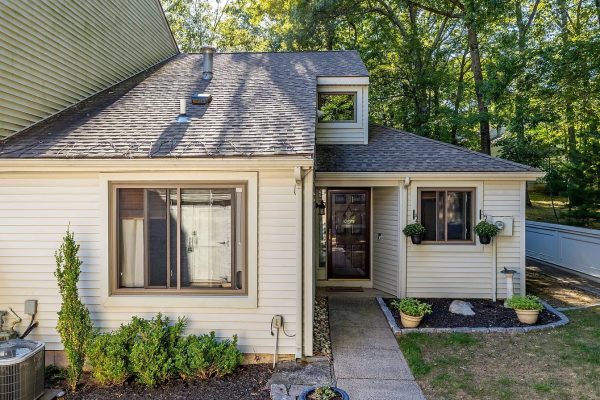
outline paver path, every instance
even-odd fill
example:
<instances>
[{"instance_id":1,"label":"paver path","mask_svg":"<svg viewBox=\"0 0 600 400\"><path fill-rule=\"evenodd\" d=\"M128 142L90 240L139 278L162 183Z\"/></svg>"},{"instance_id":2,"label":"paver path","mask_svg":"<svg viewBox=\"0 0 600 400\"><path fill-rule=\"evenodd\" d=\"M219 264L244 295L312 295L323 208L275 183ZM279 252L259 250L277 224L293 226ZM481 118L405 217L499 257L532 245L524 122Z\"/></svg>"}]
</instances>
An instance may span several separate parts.
<instances>
[{"instance_id":1,"label":"paver path","mask_svg":"<svg viewBox=\"0 0 600 400\"><path fill-rule=\"evenodd\" d=\"M337 386L347 391L353 400L425 400L422 392L415 380L381 311L378 306L375 298L365 297L354 297L350 295L331 295L329 299L329 309L334 373Z\"/></svg>"}]
</instances>

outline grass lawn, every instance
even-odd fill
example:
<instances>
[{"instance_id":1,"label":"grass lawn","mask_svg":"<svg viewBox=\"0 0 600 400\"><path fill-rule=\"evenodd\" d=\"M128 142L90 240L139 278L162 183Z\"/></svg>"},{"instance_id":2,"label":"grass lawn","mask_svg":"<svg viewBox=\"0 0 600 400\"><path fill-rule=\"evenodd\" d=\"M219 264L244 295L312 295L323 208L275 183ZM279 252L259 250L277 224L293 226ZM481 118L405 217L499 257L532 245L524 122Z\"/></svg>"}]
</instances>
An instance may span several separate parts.
<instances>
[{"instance_id":1,"label":"grass lawn","mask_svg":"<svg viewBox=\"0 0 600 400\"><path fill-rule=\"evenodd\" d=\"M566 312L572 322L564 327L548 331L524 334L489 334L485 335L453 334L425 335L416 333L400 337L398 341L417 380L428 399L600 399L600 307Z\"/></svg>"},{"instance_id":2,"label":"grass lawn","mask_svg":"<svg viewBox=\"0 0 600 400\"><path fill-rule=\"evenodd\" d=\"M532 207L527 207L526 212L526 218L529 220L543 222L564 224L569 225L568 216L567 197L554 197L554 203L559 220L557 220L552 207L551 196L539 192L529 191L529 195L532 203ZM600 221L594 221L589 228L600 229Z\"/></svg>"}]
</instances>

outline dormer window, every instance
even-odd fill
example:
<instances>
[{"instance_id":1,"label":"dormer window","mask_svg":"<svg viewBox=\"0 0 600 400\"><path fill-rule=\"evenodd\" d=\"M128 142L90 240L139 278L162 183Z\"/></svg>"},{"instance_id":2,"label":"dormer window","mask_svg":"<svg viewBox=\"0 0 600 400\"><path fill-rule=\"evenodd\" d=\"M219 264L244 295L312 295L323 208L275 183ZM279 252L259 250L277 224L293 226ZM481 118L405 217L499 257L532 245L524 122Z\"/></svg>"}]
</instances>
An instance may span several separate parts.
<instances>
[{"instance_id":1,"label":"dormer window","mask_svg":"<svg viewBox=\"0 0 600 400\"><path fill-rule=\"evenodd\" d=\"M319 122L356 122L357 110L357 92L323 93L322 91L318 96Z\"/></svg>"}]
</instances>

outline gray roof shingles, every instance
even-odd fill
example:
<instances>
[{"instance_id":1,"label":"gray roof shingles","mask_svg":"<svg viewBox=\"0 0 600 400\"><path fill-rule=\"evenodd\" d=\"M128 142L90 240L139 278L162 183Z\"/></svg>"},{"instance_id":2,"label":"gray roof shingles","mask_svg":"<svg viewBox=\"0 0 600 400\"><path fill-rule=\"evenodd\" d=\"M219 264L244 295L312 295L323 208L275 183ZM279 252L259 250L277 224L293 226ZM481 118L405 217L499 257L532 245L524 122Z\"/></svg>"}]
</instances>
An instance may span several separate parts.
<instances>
[{"instance_id":1,"label":"gray roof shingles","mask_svg":"<svg viewBox=\"0 0 600 400\"><path fill-rule=\"evenodd\" d=\"M375 125L369 125L369 141L367 145L355 144L317 145L316 156L316 172L518 172L538 172L535 168L476 152L460 147L391 128Z\"/></svg>"},{"instance_id":2,"label":"gray roof shingles","mask_svg":"<svg viewBox=\"0 0 600 400\"><path fill-rule=\"evenodd\" d=\"M313 156L315 147L316 99L317 76L368 76L368 72L356 51L336 51L332 52L265 53L216 53L214 60L214 78L209 82L202 80L202 54L179 55L154 70L138 75L8 139L0 144L0 158L101 158L202 157L297 155ZM213 94L213 99L209 106L191 105L190 95L203 92ZM192 119L189 123L176 123L181 98L186 98L188 114Z\"/></svg>"}]
</instances>

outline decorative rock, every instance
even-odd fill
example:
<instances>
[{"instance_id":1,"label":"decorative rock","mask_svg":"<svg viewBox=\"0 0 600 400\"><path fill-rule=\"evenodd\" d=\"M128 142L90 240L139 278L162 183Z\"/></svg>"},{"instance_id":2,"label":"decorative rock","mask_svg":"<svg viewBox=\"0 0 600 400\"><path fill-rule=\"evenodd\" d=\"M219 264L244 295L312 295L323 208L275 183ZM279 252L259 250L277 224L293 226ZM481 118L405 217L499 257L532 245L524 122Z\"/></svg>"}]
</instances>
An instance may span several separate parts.
<instances>
[{"instance_id":1,"label":"decorative rock","mask_svg":"<svg viewBox=\"0 0 600 400\"><path fill-rule=\"evenodd\" d=\"M296 398L297 398L305 389L310 388L313 386L301 385L291 385L289 391L289 395L295 399Z\"/></svg>"},{"instance_id":2,"label":"decorative rock","mask_svg":"<svg viewBox=\"0 0 600 400\"><path fill-rule=\"evenodd\" d=\"M475 315L475 313L472 309L471 303L459 300L453 300L449 307L449 310L451 313L463 315L467 316L471 316Z\"/></svg>"},{"instance_id":3,"label":"decorative rock","mask_svg":"<svg viewBox=\"0 0 600 400\"><path fill-rule=\"evenodd\" d=\"M277 399L281 399L281 396L286 396L288 393L286 386L282 384L271 384L270 392L271 398L271 399L275 400Z\"/></svg>"}]
</instances>

